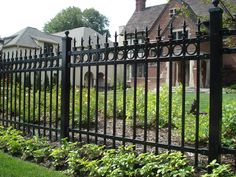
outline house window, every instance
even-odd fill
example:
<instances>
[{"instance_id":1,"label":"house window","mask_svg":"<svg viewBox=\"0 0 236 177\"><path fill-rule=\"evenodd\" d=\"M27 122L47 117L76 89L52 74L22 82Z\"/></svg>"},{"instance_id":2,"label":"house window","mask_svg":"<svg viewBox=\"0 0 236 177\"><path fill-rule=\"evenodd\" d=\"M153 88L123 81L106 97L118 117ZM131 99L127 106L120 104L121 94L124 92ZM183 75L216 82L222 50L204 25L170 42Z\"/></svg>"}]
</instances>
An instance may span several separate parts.
<instances>
[{"instance_id":1,"label":"house window","mask_svg":"<svg viewBox=\"0 0 236 177\"><path fill-rule=\"evenodd\" d=\"M175 8L173 8L169 10L169 15L171 19L177 12L177 9Z\"/></svg>"},{"instance_id":2,"label":"house window","mask_svg":"<svg viewBox=\"0 0 236 177\"><path fill-rule=\"evenodd\" d=\"M173 39L175 40L179 40L183 39L183 31L181 30L175 30L177 31L173 31ZM189 38L189 32L187 29L186 34L187 32L186 38Z\"/></svg>"},{"instance_id":3,"label":"house window","mask_svg":"<svg viewBox=\"0 0 236 177\"><path fill-rule=\"evenodd\" d=\"M44 43L44 54L51 54L53 51L53 45L50 43Z\"/></svg>"}]
</instances>

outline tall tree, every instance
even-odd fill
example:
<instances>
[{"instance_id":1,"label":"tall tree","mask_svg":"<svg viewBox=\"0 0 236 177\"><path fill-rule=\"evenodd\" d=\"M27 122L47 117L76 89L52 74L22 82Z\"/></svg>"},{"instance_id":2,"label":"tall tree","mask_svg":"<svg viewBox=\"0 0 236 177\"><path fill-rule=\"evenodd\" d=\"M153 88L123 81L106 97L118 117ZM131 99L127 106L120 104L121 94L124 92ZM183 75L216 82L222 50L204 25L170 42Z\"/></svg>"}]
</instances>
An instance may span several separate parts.
<instances>
[{"instance_id":1,"label":"tall tree","mask_svg":"<svg viewBox=\"0 0 236 177\"><path fill-rule=\"evenodd\" d=\"M103 15L98 12L98 11L93 8L89 8L91 9L85 9L83 12L83 19L85 24L83 24L87 27L91 27L89 28L95 29L102 34L109 33L109 30L105 28L109 26L109 22L108 18L107 18Z\"/></svg>"},{"instance_id":2,"label":"tall tree","mask_svg":"<svg viewBox=\"0 0 236 177\"><path fill-rule=\"evenodd\" d=\"M61 31L67 30L79 27L89 27L93 29L102 34L108 33L109 35L109 31L107 28L109 25L109 21L107 17L101 14L96 10L92 8L88 9L86 9L82 12L80 8L76 7L70 7L66 9L65 9L60 12L52 19L47 23L45 24L43 28L45 32L54 33Z\"/></svg>"}]
</instances>

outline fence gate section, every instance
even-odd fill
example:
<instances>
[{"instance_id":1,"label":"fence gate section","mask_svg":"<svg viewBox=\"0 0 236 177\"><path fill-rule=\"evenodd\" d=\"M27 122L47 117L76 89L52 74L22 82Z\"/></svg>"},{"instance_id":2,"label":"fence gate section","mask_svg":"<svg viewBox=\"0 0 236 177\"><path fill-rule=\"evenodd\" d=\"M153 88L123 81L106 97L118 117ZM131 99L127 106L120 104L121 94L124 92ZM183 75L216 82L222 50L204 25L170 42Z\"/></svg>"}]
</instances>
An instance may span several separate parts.
<instances>
[{"instance_id":1,"label":"fence gate section","mask_svg":"<svg viewBox=\"0 0 236 177\"><path fill-rule=\"evenodd\" d=\"M148 28L142 35L144 42L140 43L138 39L138 32L134 31L134 40L132 45L128 45L127 33L124 33L124 40L122 45L118 45L118 34L115 35L115 41L111 46L107 35L105 44L101 44L98 36L96 41L88 40L88 46L84 46L84 39L77 41L71 39L68 32L63 39L62 52L46 54L41 51L22 51L11 54L2 54L0 62L0 104L1 108L0 121L3 126L12 126L32 135L46 136L51 140L56 140L67 137L71 140L100 144L113 147L134 144L137 151L160 153L164 151L181 151L193 157L196 166L204 159L211 161L215 159L220 160L221 154L229 154L236 155L236 150L224 147L222 140L222 60L223 54L236 53L235 48L223 48L223 38L229 36L236 35L236 30L222 29L222 10L217 7L210 9L210 24L209 33L201 32L202 22L197 22L198 30L194 38L187 38L187 25L184 21L182 31L183 37L179 40L174 40L173 26L169 27L169 40L161 40L161 27L158 28L156 41L150 41L148 37ZM209 94L202 94L201 89L203 76L202 71L205 62L210 63L210 83ZM190 93L188 86L189 74L189 67L194 64L195 86ZM202 95L206 95L210 99L208 112L202 112ZM210 45L210 53L204 53L201 49L202 42ZM163 73L168 79L163 83ZM176 85L176 79L182 84ZM166 72L162 73L164 67ZM96 43L94 48L92 43Z\"/></svg>"}]
</instances>

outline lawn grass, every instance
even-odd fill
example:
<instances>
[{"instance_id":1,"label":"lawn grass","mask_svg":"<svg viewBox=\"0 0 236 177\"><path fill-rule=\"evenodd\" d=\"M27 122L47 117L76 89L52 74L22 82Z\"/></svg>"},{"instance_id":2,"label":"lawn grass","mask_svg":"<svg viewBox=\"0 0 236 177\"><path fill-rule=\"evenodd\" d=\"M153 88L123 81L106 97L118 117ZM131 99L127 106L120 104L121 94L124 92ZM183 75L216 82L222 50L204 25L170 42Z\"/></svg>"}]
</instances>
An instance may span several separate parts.
<instances>
[{"instance_id":1,"label":"lawn grass","mask_svg":"<svg viewBox=\"0 0 236 177\"><path fill-rule=\"evenodd\" d=\"M66 177L66 175L65 175L60 172L53 171L51 170L32 163L23 161L19 159L13 157L3 153L0 150L0 177Z\"/></svg>"},{"instance_id":2,"label":"lawn grass","mask_svg":"<svg viewBox=\"0 0 236 177\"><path fill-rule=\"evenodd\" d=\"M209 98L210 100L209 93L207 92L204 92L200 93L200 112L210 112L208 111L209 109L209 101L210 103ZM196 93L191 92L187 92L189 93L186 93L186 99L187 103L186 106L187 110L190 110L191 106L192 103L195 98L196 100ZM229 103L233 101L236 101L236 94L234 93L229 93L227 94L225 93L221 96L223 96L223 104L225 104Z\"/></svg>"}]
</instances>

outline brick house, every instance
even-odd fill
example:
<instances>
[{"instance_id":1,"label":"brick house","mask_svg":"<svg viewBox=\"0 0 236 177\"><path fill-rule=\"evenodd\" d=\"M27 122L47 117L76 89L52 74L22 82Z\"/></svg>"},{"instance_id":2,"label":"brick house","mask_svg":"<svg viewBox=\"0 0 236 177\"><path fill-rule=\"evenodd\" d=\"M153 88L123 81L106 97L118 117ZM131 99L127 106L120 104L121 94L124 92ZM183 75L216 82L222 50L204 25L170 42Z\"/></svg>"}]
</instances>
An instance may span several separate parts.
<instances>
[{"instance_id":1,"label":"brick house","mask_svg":"<svg viewBox=\"0 0 236 177\"><path fill-rule=\"evenodd\" d=\"M139 42L143 42L143 36L141 32L145 30L147 26L149 30L148 32L150 41L155 41L157 36L157 29L160 24L162 29L162 33L161 35L163 40L168 40L169 30L170 24L172 23L174 28L173 33L174 39L181 39L183 34L182 30L183 28L183 21L186 21L187 25L187 37L190 38L195 37L197 29L196 23L199 17L209 17L208 9L214 5L208 4L203 4L201 0L170 0L168 3L149 7L146 7L146 0L136 0L136 7L135 11L124 28L122 32L126 31L129 44L133 43L134 36L133 34L135 29L140 32L138 36ZM225 72L229 74L225 77L225 84L236 83L236 55L224 55L224 68L227 68L227 72ZM192 87L196 86L196 61L187 61L186 74L186 81L188 86ZM209 87L209 73L210 68L209 64L209 60L201 61L201 87ZM181 77L183 71L181 69L181 64L178 62L173 62L173 85L176 86L183 81ZM151 88L155 88L156 74L156 65L150 65L148 70L149 80L149 85ZM169 77L168 79L169 68L168 63L161 63L161 76L161 83L169 83ZM137 70L138 82L141 83L144 81L144 66L139 64ZM201 52L209 52L209 43L201 43ZM131 83L133 80L133 69L130 65L129 72L129 79ZM178 13L180 9L185 9L188 14ZM236 3L236 0L230 0L235 3Z\"/></svg>"}]
</instances>

